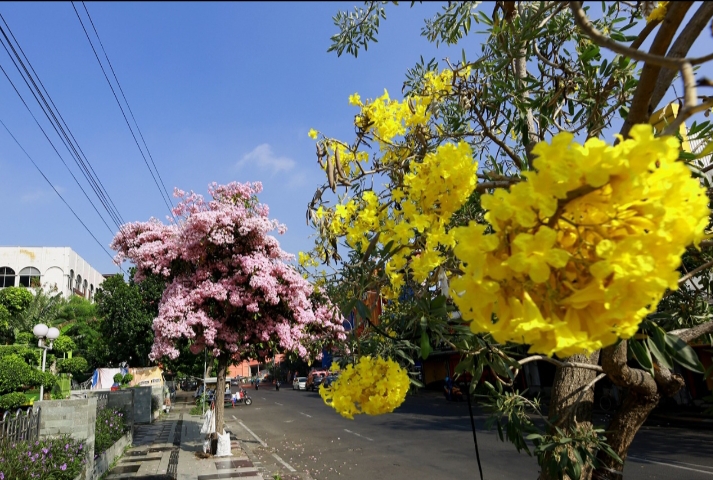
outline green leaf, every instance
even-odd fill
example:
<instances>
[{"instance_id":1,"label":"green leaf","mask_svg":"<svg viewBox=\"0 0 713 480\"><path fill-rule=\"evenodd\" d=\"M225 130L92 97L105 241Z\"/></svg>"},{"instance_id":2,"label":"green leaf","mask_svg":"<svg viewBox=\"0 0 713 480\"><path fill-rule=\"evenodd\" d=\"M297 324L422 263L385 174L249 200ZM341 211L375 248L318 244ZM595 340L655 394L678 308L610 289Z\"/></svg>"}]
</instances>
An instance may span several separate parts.
<instances>
[{"instance_id":1,"label":"green leaf","mask_svg":"<svg viewBox=\"0 0 713 480\"><path fill-rule=\"evenodd\" d=\"M674 335L667 334L665 338L668 352L673 356L674 360L682 366L692 371L699 373L704 373L704 368L694 350L681 339Z\"/></svg>"},{"instance_id":2,"label":"green leaf","mask_svg":"<svg viewBox=\"0 0 713 480\"><path fill-rule=\"evenodd\" d=\"M649 336L646 341L650 351L659 363L663 366L669 369L674 369L673 360L668 354L665 350L660 350L655 341Z\"/></svg>"},{"instance_id":3,"label":"green leaf","mask_svg":"<svg viewBox=\"0 0 713 480\"><path fill-rule=\"evenodd\" d=\"M629 340L628 344L629 348L633 355L641 366L643 368L649 372L654 377L654 372L652 359L649 350L644 343L639 341L633 340Z\"/></svg>"},{"instance_id":4,"label":"green leaf","mask_svg":"<svg viewBox=\"0 0 713 480\"><path fill-rule=\"evenodd\" d=\"M432 350L430 344L430 340L426 331L422 331L421 338L421 358L425 360L430 354Z\"/></svg>"}]
</instances>

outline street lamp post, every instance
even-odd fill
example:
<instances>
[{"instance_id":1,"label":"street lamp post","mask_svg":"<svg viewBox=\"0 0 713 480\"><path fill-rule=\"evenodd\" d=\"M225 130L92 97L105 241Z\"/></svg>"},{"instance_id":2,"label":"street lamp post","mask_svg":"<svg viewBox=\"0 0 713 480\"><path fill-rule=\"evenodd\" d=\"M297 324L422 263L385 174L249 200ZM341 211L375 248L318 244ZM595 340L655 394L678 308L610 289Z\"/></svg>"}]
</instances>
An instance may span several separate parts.
<instances>
[{"instance_id":1,"label":"street lamp post","mask_svg":"<svg viewBox=\"0 0 713 480\"><path fill-rule=\"evenodd\" d=\"M44 324L38 324L33 329L33 333L38 339L38 347L43 349L41 369L43 373L45 372L46 358L47 350L51 350L53 346L53 342L61 335L58 329L54 327L51 328ZM40 401L44 400L44 386L41 382L40 389ZM48 340L50 344L46 344Z\"/></svg>"}]
</instances>

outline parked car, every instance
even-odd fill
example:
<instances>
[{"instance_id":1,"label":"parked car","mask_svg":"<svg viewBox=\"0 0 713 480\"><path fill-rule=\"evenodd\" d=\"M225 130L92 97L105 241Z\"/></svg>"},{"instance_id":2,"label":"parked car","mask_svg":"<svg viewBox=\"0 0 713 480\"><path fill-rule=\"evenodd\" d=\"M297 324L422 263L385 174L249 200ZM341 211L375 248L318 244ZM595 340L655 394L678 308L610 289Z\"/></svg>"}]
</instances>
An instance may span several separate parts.
<instances>
[{"instance_id":1,"label":"parked car","mask_svg":"<svg viewBox=\"0 0 713 480\"><path fill-rule=\"evenodd\" d=\"M323 379L322 384L326 387L324 388L329 388L333 382L337 380L339 376L335 375L329 375Z\"/></svg>"},{"instance_id":2,"label":"parked car","mask_svg":"<svg viewBox=\"0 0 713 480\"><path fill-rule=\"evenodd\" d=\"M313 371L308 375L307 379L306 390L316 391L319 387L323 380L328 374L326 371Z\"/></svg>"},{"instance_id":3,"label":"parked car","mask_svg":"<svg viewBox=\"0 0 713 480\"><path fill-rule=\"evenodd\" d=\"M307 377L296 377L293 381L293 390L306 390L307 381Z\"/></svg>"}]
</instances>

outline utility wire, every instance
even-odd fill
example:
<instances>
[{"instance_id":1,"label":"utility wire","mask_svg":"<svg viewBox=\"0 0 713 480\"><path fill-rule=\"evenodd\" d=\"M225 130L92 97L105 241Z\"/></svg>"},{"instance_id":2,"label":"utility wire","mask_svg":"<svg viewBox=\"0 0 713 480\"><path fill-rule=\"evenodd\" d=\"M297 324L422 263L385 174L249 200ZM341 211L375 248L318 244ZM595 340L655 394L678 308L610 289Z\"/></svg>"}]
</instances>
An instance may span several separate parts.
<instances>
[{"instance_id":1,"label":"utility wire","mask_svg":"<svg viewBox=\"0 0 713 480\"><path fill-rule=\"evenodd\" d=\"M4 68L0 64L0 69L8 80L24 105L48 141L79 187L80 189L92 206L101 219L104 224L112 235L115 233L107 223L105 219L94 204L81 184L69 167L45 131L17 89L14 83L10 78Z\"/></svg>"},{"instance_id":2,"label":"utility wire","mask_svg":"<svg viewBox=\"0 0 713 480\"><path fill-rule=\"evenodd\" d=\"M7 132L35 167L45 180L52 188L62 201L70 210L76 218L101 248L113 261L114 259L104 246L81 219L73 208L69 204L54 186L25 149L19 142L16 137L12 134L1 118L0 122ZM119 264L118 266L122 273L125 273Z\"/></svg>"},{"instance_id":3,"label":"utility wire","mask_svg":"<svg viewBox=\"0 0 713 480\"><path fill-rule=\"evenodd\" d=\"M98 183L99 191L103 196L107 197L110 204L116 213L116 215L121 224L124 223L123 219L116 208L116 207L111 199L108 195L108 193L102 183L86 156L73 135L66 122L57 108L42 81L37 74L27 56L19 43L12 32L7 23L4 19L0 13L0 18L1 18L14 42L27 63L27 64L37 80L42 89L42 91L40 91L33 79L32 75L30 75L22 60L18 55L11 43L7 40L10 46L20 62L22 63L23 68L35 87L45 103L46 105L45 95L54 110L49 109L53 116L56 114L61 122L60 126L64 131L68 132L71 139L70 145L79 159L79 162L81 162L80 170L87 171L87 173L91 170L90 178L95 181L94 186ZM71 149L63 139L63 142L68 150ZM33 89L29 87L28 83L28 87L34 95ZM91 182L85 174L85 179ZM77 149L81 155L80 157L77 153ZM100 195L95 189L95 194ZM27 85L27 80L23 77L26 83ZM59 133L55 127L55 131L59 134ZM35 97L39 104L37 96ZM42 93L44 90L44 96ZM39 107L42 107L41 103ZM62 137L60 134L60 140ZM81 160L83 156L84 160ZM46 116L48 114L45 112ZM75 159L75 164L77 161ZM72 154L72 151L69 152ZM49 104L47 107L49 108ZM12 61L12 55L11 58ZM17 63L16 66L17 69Z\"/></svg>"},{"instance_id":4,"label":"utility wire","mask_svg":"<svg viewBox=\"0 0 713 480\"><path fill-rule=\"evenodd\" d=\"M163 181L159 171L155 163L141 131L128 101L124 93L117 76L116 75L110 60L105 50L96 28L84 2L82 3L99 42L102 50L106 58L113 75L116 81L117 85L129 111L131 117L135 124L143 144L160 181L164 191L173 208L173 203L170 195Z\"/></svg>"},{"instance_id":5,"label":"utility wire","mask_svg":"<svg viewBox=\"0 0 713 480\"><path fill-rule=\"evenodd\" d=\"M102 43L92 19L83 1L82 3L106 59L122 96L142 140L145 148L148 153L156 173L155 175L139 143L122 105L102 63L95 47L80 15L73 1L72 5L75 12L105 78L119 107L136 145L139 150L144 161L165 204L168 209L171 216L173 217L172 204L167 190L153 159L127 100L121 87L112 65ZM157 174L163 189L156 178Z\"/></svg>"},{"instance_id":6,"label":"utility wire","mask_svg":"<svg viewBox=\"0 0 713 480\"><path fill-rule=\"evenodd\" d=\"M62 118L62 122L67 126L59 112L55 113L30 73L21 56L20 56L2 27L0 25L0 32L15 56L14 58L0 37L0 41L23 79L60 138L72 156L102 204L118 228L124 223L113 201L97 176L86 156L82 160L83 152L80 156L81 149L75 145L76 141L71 133L67 133L68 128L63 127L57 117ZM5 20L0 13L2 20L13 39L17 42ZM22 52L35 75L37 75L23 51ZM54 104L45 89L52 105ZM38 77L40 84L44 87Z\"/></svg>"}]
</instances>

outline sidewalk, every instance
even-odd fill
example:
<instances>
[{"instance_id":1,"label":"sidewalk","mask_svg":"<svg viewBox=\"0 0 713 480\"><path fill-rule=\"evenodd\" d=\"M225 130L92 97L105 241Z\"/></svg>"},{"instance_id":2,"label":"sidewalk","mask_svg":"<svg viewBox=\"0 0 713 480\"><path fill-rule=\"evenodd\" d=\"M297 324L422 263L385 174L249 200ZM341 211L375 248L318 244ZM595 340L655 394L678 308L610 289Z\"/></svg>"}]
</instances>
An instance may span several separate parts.
<instances>
[{"instance_id":1,"label":"sidewalk","mask_svg":"<svg viewBox=\"0 0 713 480\"><path fill-rule=\"evenodd\" d=\"M185 402L178 405L171 413L150 425L136 425L132 445L106 475L105 480L141 479L146 480L218 480L226 479L263 480L263 477L244 451L238 441L231 435L231 457L215 457L204 459L197 457L195 453L202 452L204 436L200 432L202 420L199 416L192 416L188 413L190 402Z\"/></svg>"}]
</instances>

